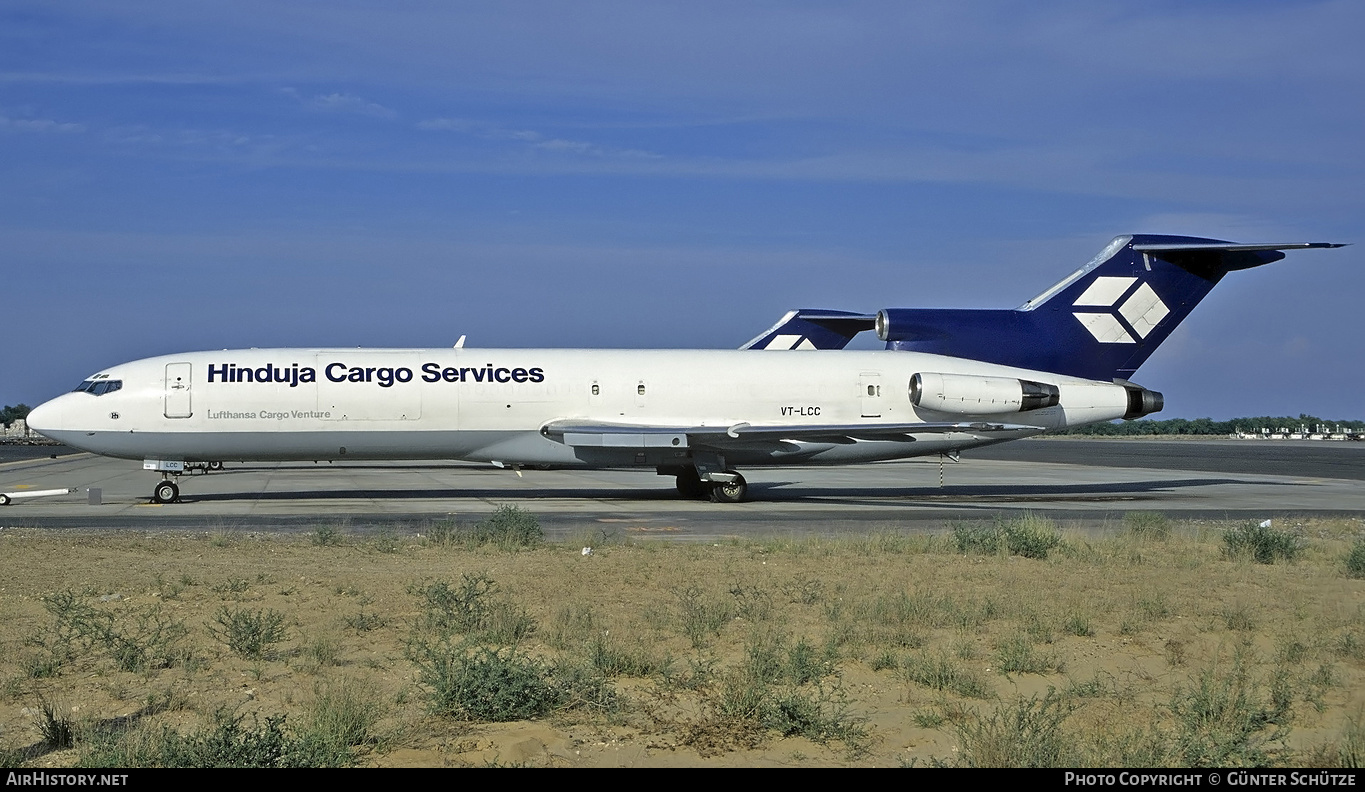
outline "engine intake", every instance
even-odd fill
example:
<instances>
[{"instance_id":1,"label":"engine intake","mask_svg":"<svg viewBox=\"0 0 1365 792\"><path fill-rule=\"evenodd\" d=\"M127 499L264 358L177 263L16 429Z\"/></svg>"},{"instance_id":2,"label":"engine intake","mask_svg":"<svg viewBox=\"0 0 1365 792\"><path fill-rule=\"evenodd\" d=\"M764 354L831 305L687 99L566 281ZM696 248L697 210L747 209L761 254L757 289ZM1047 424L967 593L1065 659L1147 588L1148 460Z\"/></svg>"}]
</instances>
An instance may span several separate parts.
<instances>
[{"instance_id":1,"label":"engine intake","mask_svg":"<svg viewBox=\"0 0 1365 792\"><path fill-rule=\"evenodd\" d=\"M1012 378L920 372L912 376L909 384L910 400L917 407L942 412L974 415L1024 412L1056 406L1060 401L1060 391L1056 385Z\"/></svg>"}]
</instances>

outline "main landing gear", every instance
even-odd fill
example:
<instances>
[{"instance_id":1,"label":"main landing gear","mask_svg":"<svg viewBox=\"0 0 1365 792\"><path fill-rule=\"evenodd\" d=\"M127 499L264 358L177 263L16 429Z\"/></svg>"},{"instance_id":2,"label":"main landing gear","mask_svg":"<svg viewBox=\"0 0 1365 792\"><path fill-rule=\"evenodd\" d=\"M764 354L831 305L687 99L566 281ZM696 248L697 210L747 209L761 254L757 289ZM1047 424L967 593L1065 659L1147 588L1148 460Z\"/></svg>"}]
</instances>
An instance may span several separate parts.
<instances>
[{"instance_id":1,"label":"main landing gear","mask_svg":"<svg viewBox=\"0 0 1365 792\"><path fill-rule=\"evenodd\" d=\"M714 480L703 480L695 467L687 467L680 470L676 475L676 488L680 495L687 498L705 498L717 503L739 503L746 499L748 490L747 483L743 476L734 470L718 474Z\"/></svg>"}]
</instances>

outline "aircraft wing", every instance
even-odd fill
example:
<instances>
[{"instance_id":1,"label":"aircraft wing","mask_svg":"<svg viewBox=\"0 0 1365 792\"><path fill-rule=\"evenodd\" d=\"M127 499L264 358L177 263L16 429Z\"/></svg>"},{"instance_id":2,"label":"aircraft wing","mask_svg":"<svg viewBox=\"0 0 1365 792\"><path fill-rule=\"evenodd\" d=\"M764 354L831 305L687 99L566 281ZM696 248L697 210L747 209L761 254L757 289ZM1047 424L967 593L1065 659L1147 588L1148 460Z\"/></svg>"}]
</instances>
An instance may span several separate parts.
<instances>
[{"instance_id":1,"label":"aircraft wing","mask_svg":"<svg viewBox=\"0 0 1365 792\"><path fill-rule=\"evenodd\" d=\"M938 434L958 432L1011 434L1042 431L1042 427L992 422L921 423L829 425L755 425L742 422L727 426L669 426L581 422L566 420L547 423L541 430L542 435L572 446L685 448L695 446L722 448L764 442L775 443L784 441L847 444L862 440L914 441L914 434Z\"/></svg>"}]
</instances>

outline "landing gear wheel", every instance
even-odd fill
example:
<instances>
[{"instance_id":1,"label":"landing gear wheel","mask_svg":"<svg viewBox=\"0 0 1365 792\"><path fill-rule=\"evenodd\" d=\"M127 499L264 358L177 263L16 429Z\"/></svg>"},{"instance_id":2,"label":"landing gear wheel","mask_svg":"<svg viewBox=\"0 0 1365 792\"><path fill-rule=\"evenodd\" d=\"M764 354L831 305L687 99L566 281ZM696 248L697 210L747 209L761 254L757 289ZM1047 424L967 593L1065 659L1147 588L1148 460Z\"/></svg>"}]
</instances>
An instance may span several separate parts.
<instances>
[{"instance_id":1,"label":"landing gear wheel","mask_svg":"<svg viewBox=\"0 0 1365 792\"><path fill-rule=\"evenodd\" d=\"M221 471L224 467L224 463L220 461L212 461L207 464L207 468L211 471Z\"/></svg>"},{"instance_id":2,"label":"landing gear wheel","mask_svg":"<svg viewBox=\"0 0 1365 792\"><path fill-rule=\"evenodd\" d=\"M11 499L8 495L0 494L0 506L5 506L11 504Z\"/></svg>"},{"instance_id":3,"label":"landing gear wheel","mask_svg":"<svg viewBox=\"0 0 1365 792\"><path fill-rule=\"evenodd\" d=\"M695 468L687 468L676 476L676 487L679 494L687 498L698 498L708 494Z\"/></svg>"},{"instance_id":4,"label":"landing gear wheel","mask_svg":"<svg viewBox=\"0 0 1365 792\"><path fill-rule=\"evenodd\" d=\"M747 483L742 475L728 471L735 475L735 479L728 482L716 482L712 485L710 495L712 500L717 503L738 503L744 501L747 495Z\"/></svg>"},{"instance_id":5,"label":"landing gear wheel","mask_svg":"<svg viewBox=\"0 0 1365 792\"><path fill-rule=\"evenodd\" d=\"M162 504L171 503L178 499L179 493L178 485L174 482L170 481L162 481L154 488L153 499L156 503Z\"/></svg>"}]
</instances>

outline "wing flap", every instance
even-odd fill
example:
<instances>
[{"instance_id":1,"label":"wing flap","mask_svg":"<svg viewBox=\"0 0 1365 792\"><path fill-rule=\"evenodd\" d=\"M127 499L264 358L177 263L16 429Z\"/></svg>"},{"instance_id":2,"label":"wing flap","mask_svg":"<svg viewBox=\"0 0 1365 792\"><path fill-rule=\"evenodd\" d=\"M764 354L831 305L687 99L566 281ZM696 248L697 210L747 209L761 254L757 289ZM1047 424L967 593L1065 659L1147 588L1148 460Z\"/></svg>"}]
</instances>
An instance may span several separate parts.
<instances>
[{"instance_id":1,"label":"wing flap","mask_svg":"<svg viewBox=\"0 0 1365 792\"><path fill-rule=\"evenodd\" d=\"M859 441L913 441L916 434L973 433L1013 433L1042 431L1042 427L991 422L847 424L758 426L741 422L726 427L704 426L670 426L552 421L541 428L542 435L574 447L659 448L686 448L694 446L723 447L734 445L783 441L845 443Z\"/></svg>"}]
</instances>

